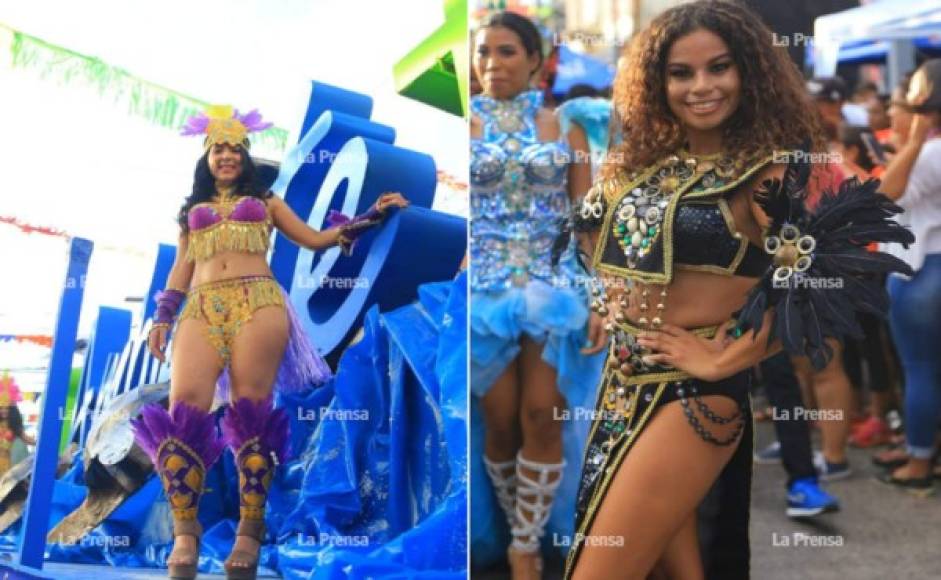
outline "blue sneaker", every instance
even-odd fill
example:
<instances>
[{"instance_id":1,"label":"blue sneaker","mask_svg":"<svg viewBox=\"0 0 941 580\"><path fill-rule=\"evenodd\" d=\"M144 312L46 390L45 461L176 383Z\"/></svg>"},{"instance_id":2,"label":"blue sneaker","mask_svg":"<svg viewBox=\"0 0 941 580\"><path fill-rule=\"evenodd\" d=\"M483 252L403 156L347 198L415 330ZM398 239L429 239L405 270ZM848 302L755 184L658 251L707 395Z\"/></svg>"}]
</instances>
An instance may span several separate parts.
<instances>
[{"instance_id":1,"label":"blue sneaker","mask_svg":"<svg viewBox=\"0 0 941 580\"><path fill-rule=\"evenodd\" d=\"M812 517L827 512L839 511L839 503L837 499L823 490L817 482L816 478L809 477L797 480L788 488L788 506L786 511L787 517L798 518Z\"/></svg>"},{"instance_id":2,"label":"blue sneaker","mask_svg":"<svg viewBox=\"0 0 941 580\"><path fill-rule=\"evenodd\" d=\"M775 441L763 449L755 453L753 458L754 464L776 464L781 462L781 446L779 441Z\"/></svg>"}]
</instances>

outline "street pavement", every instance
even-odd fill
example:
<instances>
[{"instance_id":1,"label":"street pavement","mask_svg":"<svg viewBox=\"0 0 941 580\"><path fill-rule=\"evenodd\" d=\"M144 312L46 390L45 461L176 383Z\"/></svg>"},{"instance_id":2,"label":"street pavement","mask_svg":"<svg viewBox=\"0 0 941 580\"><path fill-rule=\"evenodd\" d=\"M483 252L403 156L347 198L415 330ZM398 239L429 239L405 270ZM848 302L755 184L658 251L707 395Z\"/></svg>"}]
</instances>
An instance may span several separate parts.
<instances>
[{"instance_id":1,"label":"street pavement","mask_svg":"<svg viewBox=\"0 0 941 580\"><path fill-rule=\"evenodd\" d=\"M842 510L803 521L792 520L786 516L786 473L781 465L755 465L752 493L751 522L752 580L904 580L941 579L941 485L936 484L936 494L926 499L920 499L876 481L874 477L880 470L870 462L871 452L850 448L849 459L854 473L847 479L826 484L828 491L840 499ZM505 564L483 570L474 570L473 579L496 580L510 577ZM758 423L756 441L758 450L774 440L772 424ZM545 563L547 580L561 579L561 559L549 558Z\"/></svg>"}]
</instances>

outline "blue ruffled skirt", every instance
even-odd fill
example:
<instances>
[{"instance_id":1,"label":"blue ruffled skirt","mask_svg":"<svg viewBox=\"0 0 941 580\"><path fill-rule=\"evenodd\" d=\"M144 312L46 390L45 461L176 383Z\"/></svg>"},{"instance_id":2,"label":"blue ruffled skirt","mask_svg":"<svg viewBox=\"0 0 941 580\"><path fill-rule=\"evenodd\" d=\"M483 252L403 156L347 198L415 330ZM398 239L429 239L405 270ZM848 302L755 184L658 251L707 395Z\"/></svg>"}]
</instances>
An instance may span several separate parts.
<instances>
[{"instance_id":1,"label":"blue ruffled skirt","mask_svg":"<svg viewBox=\"0 0 941 580\"><path fill-rule=\"evenodd\" d=\"M592 409L606 353L587 356L579 351L586 346L589 313L587 292L574 284L566 287L556 286L533 279L526 286L498 292L472 292L470 322L470 387L473 397L471 407L471 506L471 552L473 564L480 566L492 563L503 557L510 538L508 529L483 464L484 428L478 398L484 395L520 351L520 339L524 334L544 345L542 358L556 370L558 388L566 398L571 417L563 426L563 456L567 464L546 529L544 544L566 548L574 531L573 515L584 449L591 421L579 419L575 409Z\"/></svg>"},{"instance_id":2,"label":"blue ruffled skirt","mask_svg":"<svg viewBox=\"0 0 941 580\"><path fill-rule=\"evenodd\" d=\"M524 334L544 345L543 359L557 370L559 377L559 389L567 396L579 401L587 389L593 389L596 385L586 385L584 379L576 375L587 360L579 351L586 345L589 313L586 294L577 287L556 287L540 280L532 280L525 286L496 293L486 292L472 292L470 321L471 335L471 391L474 395L483 396L506 367L520 352L520 339Z\"/></svg>"}]
</instances>

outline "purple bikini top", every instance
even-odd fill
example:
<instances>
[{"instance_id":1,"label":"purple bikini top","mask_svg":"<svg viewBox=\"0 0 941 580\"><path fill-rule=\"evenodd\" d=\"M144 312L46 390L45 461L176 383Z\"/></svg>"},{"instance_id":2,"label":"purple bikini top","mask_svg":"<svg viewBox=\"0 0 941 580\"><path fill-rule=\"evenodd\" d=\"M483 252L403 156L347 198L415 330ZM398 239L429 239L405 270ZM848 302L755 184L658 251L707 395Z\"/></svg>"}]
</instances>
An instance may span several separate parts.
<instances>
[{"instance_id":1,"label":"purple bikini top","mask_svg":"<svg viewBox=\"0 0 941 580\"><path fill-rule=\"evenodd\" d=\"M217 224L224 220L229 221L253 223L264 222L267 218L267 208L265 203L258 198L246 196L237 201L227 218L220 214L217 208L222 204L216 203L205 203L199 204L190 209L188 216L189 228L193 231L201 230Z\"/></svg>"}]
</instances>

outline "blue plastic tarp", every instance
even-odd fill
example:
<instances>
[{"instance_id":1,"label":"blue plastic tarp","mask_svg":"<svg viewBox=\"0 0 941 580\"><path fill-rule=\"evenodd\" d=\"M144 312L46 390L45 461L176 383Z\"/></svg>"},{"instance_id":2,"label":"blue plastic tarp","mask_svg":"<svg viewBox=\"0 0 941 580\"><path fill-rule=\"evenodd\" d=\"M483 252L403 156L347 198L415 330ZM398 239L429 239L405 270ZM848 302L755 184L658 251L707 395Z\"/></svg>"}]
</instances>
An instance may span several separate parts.
<instances>
[{"instance_id":1,"label":"blue plastic tarp","mask_svg":"<svg viewBox=\"0 0 941 580\"><path fill-rule=\"evenodd\" d=\"M422 285L417 302L383 314L374 306L365 317L362 338L345 351L331 384L297 395L282 395L279 403L297 413L291 417L293 458L279 469L269 496L267 523L271 542L262 547L261 564L291 579L361 578L371 576L423 578L465 578L467 557L466 336L466 274L462 273L455 280ZM172 544L169 510L157 478L153 477L76 546L48 545L47 560L131 567L163 567ZM200 572L222 573L222 563L231 548L238 514L237 477L229 451L209 472L199 516L204 528ZM76 509L86 496L78 456L72 469L56 482L52 506L53 522ZM0 549L15 550L20 524L14 524L0 538Z\"/></svg>"}]
</instances>

